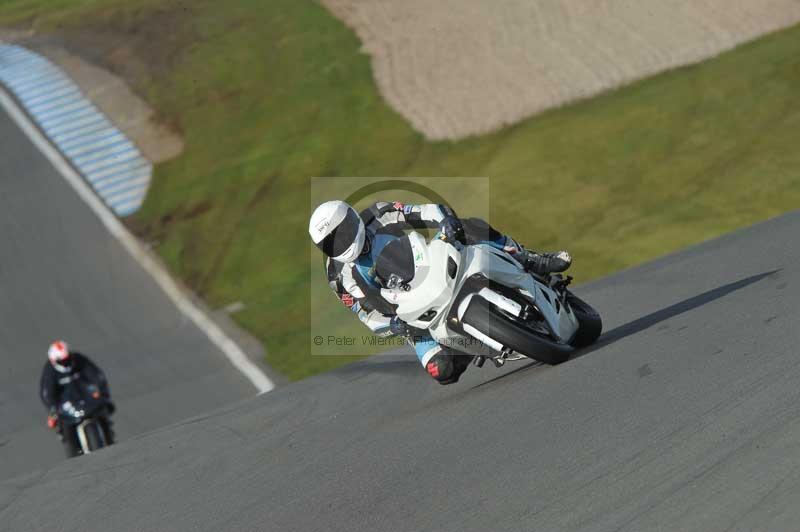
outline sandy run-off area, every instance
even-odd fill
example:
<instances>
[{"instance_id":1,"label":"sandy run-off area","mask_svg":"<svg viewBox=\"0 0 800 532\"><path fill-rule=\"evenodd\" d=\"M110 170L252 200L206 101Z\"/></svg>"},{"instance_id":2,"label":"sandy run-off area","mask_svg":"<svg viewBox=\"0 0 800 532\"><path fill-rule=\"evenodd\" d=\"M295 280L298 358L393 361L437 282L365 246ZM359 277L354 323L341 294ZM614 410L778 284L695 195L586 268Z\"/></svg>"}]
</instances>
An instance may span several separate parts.
<instances>
[{"instance_id":1,"label":"sandy run-off area","mask_svg":"<svg viewBox=\"0 0 800 532\"><path fill-rule=\"evenodd\" d=\"M700 61L765 33L800 22L800 0L321 0L323 5L356 31L372 61L376 82L387 101L430 140L453 139L489 132L553 107L597 93L670 68Z\"/></svg>"}]
</instances>

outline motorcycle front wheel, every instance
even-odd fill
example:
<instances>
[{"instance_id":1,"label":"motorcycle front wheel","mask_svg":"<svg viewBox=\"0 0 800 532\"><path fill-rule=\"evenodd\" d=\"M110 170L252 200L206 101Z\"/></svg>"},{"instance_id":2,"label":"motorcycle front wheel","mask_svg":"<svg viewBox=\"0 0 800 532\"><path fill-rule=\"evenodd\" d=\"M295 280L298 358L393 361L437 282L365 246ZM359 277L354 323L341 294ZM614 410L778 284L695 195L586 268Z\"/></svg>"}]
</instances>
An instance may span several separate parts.
<instances>
[{"instance_id":1,"label":"motorcycle front wheel","mask_svg":"<svg viewBox=\"0 0 800 532\"><path fill-rule=\"evenodd\" d=\"M95 451L105 446L105 440L104 435L101 433L101 429L98 422L92 422L84 425L84 430L86 437L87 446L89 451Z\"/></svg>"},{"instance_id":2,"label":"motorcycle front wheel","mask_svg":"<svg viewBox=\"0 0 800 532\"><path fill-rule=\"evenodd\" d=\"M66 458L73 458L82 454L81 446L77 436L76 427L72 425L62 425L61 434L62 442Z\"/></svg>"},{"instance_id":3,"label":"motorcycle front wheel","mask_svg":"<svg viewBox=\"0 0 800 532\"><path fill-rule=\"evenodd\" d=\"M512 319L492 304L481 297L473 297L463 317L463 321L508 348L529 358L551 365L559 364L567 360L574 349L569 345L559 343L528 327L523 323Z\"/></svg>"}]
</instances>

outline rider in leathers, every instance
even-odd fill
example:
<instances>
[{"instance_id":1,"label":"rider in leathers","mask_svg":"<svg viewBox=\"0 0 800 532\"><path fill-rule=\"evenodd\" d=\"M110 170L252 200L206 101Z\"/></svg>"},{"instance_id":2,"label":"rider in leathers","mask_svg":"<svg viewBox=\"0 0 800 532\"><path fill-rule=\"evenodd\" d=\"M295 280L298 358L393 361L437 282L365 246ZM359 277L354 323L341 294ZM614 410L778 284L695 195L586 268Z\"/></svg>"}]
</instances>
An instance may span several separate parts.
<instances>
[{"instance_id":1,"label":"rider in leathers","mask_svg":"<svg viewBox=\"0 0 800 532\"><path fill-rule=\"evenodd\" d=\"M65 385L76 379L87 383L96 385L106 404L108 417L114 413L115 408L111 398L107 380L103 371L85 355L70 349L67 343L63 341L55 341L48 350L48 360L44 365L40 379L40 388L39 395L48 412L47 424L51 428L59 430L60 435L65 446L68 457L76 456L79 452L75 428L67 424L59 424L57 409L61 400L61 395ZM104 416L99 420L104 426L109 445L113 443L113 425L110 419Z\"/></svg>"},{"instance_id":2,"label":"rider in leathers","mask_svg":"<svg viewBox=\"0 0 800 532\"><path fill-rule=\"evenodd\" d=\"M476 218L460 220L448 206L436 204L409 204L382 202L376 203L358 214L347 204L341 201L329 201L319 206L311 217L309 232L314 242L326 256L327 277L330 286L345 305L358 315L359 319L377 335L401 335L409 337L414 346L417 357L429 375L442 384L455 383L467 368L472 358L437 343L427 331L411 328L396 316L394 307L380 295L381 282L375 273L375 263L381 251L387 243L404 235L404 230L414 228L438 228L448 240L459 240L467 244L485 243L514 254L528 270L538 273L562 272L570 266L571 258L566 251L541 254L527 250L509 237L498 232L483 220Z\"/></svg>"}]
</instances>

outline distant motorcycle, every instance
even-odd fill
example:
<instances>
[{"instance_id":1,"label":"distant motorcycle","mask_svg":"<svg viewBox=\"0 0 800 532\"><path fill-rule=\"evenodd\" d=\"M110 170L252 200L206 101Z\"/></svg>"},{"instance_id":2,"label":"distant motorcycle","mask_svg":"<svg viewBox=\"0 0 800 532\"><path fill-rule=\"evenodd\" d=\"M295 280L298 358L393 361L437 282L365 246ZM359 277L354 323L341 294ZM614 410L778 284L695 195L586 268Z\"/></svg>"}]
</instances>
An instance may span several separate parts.
<instances>
[{"instance_id":1,"label":"distant motorcycle","mask_svg":"<svg viewBox=\"0 0 800 532\"><path fill-rule=\"evenodd\" d=\"M73 377L63 377L68 382L62 382L64 386L57 412L65 447L68 455L73 456L81 454L88 454L110 444L112 440L109 430L109 406L96 385L87 383Z\"/></svg>"},{"instance_id":2,"label":"distant motorcycle","mask_svg":"<svg viewBox=\"0 0 800 532\"><path fill-rule=\"evenodd\" d=\"M415 328L428 330L436 341L455 350L475 355L474 364L479 367L488 359L499 367L509 360L518 360L526 357L550 364L565 362L576 348L589 345L596 341L602 330L602 320L595 309L566 289L572 278L559 275L539 276L526 271L513 255L486 244L464 245L458 242L447 242L439 235L429 242L419 233L413 232L391 242L383 249L376 263L376 272L386 286L380 290L385 299L395 305L398 317Z\"/></svg>"}]
</instances>

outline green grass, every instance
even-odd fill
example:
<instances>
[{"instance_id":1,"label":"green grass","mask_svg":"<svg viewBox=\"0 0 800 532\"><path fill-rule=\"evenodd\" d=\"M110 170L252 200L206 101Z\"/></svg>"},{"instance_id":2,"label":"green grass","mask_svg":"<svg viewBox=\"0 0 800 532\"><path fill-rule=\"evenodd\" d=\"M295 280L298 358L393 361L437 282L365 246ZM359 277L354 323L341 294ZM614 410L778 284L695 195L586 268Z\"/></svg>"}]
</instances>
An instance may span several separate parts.
<instances>
[{"instance_id":1,"label":"green grass","mask_svg":"<svg viewBox=\"0 0 800 532\"><path fill-rule=\"evenodd\" d=\"M382 101L373 82L369 62L354 34L316 4L286 0L195 1L187 4L149 0L104 1L0 0L0 25L34 26L41 32L54 32L70 42L96 43L104 61L127 77L139 92L186 137L186 152L178 159L159 166L146 204L130 224L145 239L158 241L157 249L172 270L215 307L242 300L247 307L234 317L267 345L269 364L295 380L346 362L351 358L310 356L310 279L323 280L307 236L311 176L490 176L491 223L532 248L566 248L577 258L573 275L583 282L798 207L800 198L800 26L777 33L696 66L678 69L593 99L540 115L497 133L457 142L427 142ZM320 303L331 332L363 334L352 316L330 295ZM157 20L170 21L166 31L146 30ZM121 47L128 51L127 62L119 60Z\"/></svg>"}]
</instances>

